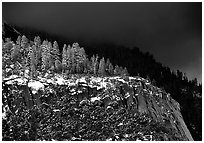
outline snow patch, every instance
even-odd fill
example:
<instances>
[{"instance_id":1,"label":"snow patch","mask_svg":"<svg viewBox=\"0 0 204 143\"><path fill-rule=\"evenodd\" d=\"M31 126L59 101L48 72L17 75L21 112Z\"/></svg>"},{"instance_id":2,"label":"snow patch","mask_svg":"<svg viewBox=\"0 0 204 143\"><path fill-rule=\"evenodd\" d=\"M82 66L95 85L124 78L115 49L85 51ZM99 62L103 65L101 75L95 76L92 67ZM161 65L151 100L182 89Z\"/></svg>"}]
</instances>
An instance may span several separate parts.
<instances>
[{"instance_id":1,"label":"snow patch","mask_svg":"<svg viewBox=\"0 0 204 143\"><path fill-rule=\"evenodd\" d=\"M99 86L97 86L97 90L99 90L103 88L103 86L101 85Z\"/></svg>"},{"instance_id":2,"label":"snow patch","mask_svg":"<svg viewBox=\"0 0 204 143\"><path fill-rule=\"evenodd\" d=\"M130 97L130 93L128 91L125 95L126 100L128 97Z\"/></svg>"},{"instance_id":3,"label":"snow patch","mask_svg":"<svg viewBox=\"0 0 204 143\"><path fill-rule=\"evenodd\" d=\"M14 80L18 82L18 84L23 84L27 81L26 80L22 78L19 78Z\"/></svg>"},{"instance_id":4,"label":"snow patch","mask_svg":"<svg viewBox=\"0 0 204 143\"><path fill-rule=\"evenodd\" d=\"M48 80L45 82L49 83L53 83L54 81L50 79L46 79Z\"/></svg>"},{"instance_id":5,"label":"snow patch","mask_svg":"<svg viewBox=\"0 0 204 143\"><path fill-rule=\"evenodd\" d=\"M107 109L113 109L113 107L111 106L107 106Z\"/></svg>"},{"instance_id":6,"label":"snow patch","mask_svg":"<svg viewBox=\"0 0 204 143\"><path fill-rule=\"evenodd\" d=\"M110 139L106 139L106 141L112 141L112 138L108 138Z\"/></svg>"},{"instance_id":7,"label":"snow patch","mask_svg":"<svg viewBox=\"0 0 204 143\"><path fill-rule=\"evenodd\" d=\"M83 83L87 83L85 77L83 77L81 78L76 80L77 85L79 82Z\"/></svg>"},{"instance_id":8,"label":"snow patch","mask_svg":"<svg viewBox=\"0 0 204 143\"><path fill-rule=\"evenodd\" d=\"M6 114L6 112L9 112L10 110L8 105L7 105L3 107L2 117L3 119L7 119Z\"/></svg>"},{"instance_id":9,"label":"snow patch","mask_svg":"<svg viewBox=\"0 0 204 143\"><path fill-rule=\"evenodd\" d=\"M2 113L2 117L5 121L7 119L6 116L6 112L4 112Z\"/></svg>"},{"instance_id":10,"label":"snow patch","mask_svg":"<svg viewBox=\"0 0 204 143\"><path fill-rule=\"evenodd\" d=\"M73 95L77 94L77 92L73 92L73 93L70 94Z\"/></svg>"},{"instance_id":11,"label":"snow patch","mask_svg":"<svg viewBox=\"0 0 204 143\"><path fill-rule=\"evenodd\" d=\"M134 77L129 77L129 80L136 80L136 78Z\"/></svg>"},{"instance_id":12,"label":"snow patch","mask_svg":"<svg viewBox=\"0 0 204 143\"><path fill-rule=\"evenodd\" d=\"M57 81L55 82L60 85L64 85L65 83L65 81L63 77L56 77Z\"/></svg>"},{"instance_id":13,"label":"snow patch","mask_svg":"<svg viewBox=\"0 0 204 143\"><path fill-rule=\"evenodd\" d=\"M58 112L62 110L56 109L54 109L53 112Z\"/></svg>"},{"instance_id":14,"label":"snow patch","mask_svg":"<svg viewBox=\"0 0 204 143\"><path fill-rule=\"evenodd\" d=\"M93 97L92 99L91 97L91 102L99 101L101 98L102 97Z\"/></svg>"},{"instance_id":15,"label":"snow patch","mask_svg":"<svg viewBox=\"0 0 204 143\"><path fill-rule=\"evenodd\" d=\"M50 75L47 73L45 73L44 77L48 77Z\"/></svg>"},{"instance_id":16,"label":"snow patch","mask_svg":"<svg viewBox=\"0 0 204 143\"><path fill-rule=\"evenodd\" d=\"M10 77L6 78L3 79L5 80L11 80L20 76L16 75L11 75Z\"/></svg>"},{"instance_id":17,"label":"snow patch","mask_svg":"<svg viewBox=\"0 0 204 143\"><path fill-rule=\"evenodd\" d=\"M78 90L78 93L83 93L83 91L82 90Z\"/></svg>"},{"instance_id":18,"label":"snow patch","mask_svg":"<svg viewBox=\"0 0 204 143\"><path fill-rule=\"evenodd\" d=\"M6 78L3 79L6 80L10 80L5 83L8 84L14 84L12 83L17 82L19 84L24 84L26 81L26 79L24 79L16 75L11 75L10 77Z\"/></svg>"},{"instance_id":19,"label":"snow patch","mask_svg":"<svg viewBox=\"0 0 204 143\"><path fill-rule=\"evenodd\" d=\"M28 83L28 87L31 87L32 91L33 94L37 93L39 89L40 91L40 89L44 90L44 86L41 82L37 81L33 81Z\"/></svg>"},{"instance_id":20,"label":"snow patch","mask_svg":"<svg viewBox=\"0 0 204 143\"><path fill-rule=\"evenodd\" d=\"M77 84L74 82L68 82L68 86L75 86Z\"/></svg>"},{"instance_id":21,"label":"snow patch","mask_svg":"<svg viewBox=\"0 0 204 143\"><path fill-rule=\"evenodd\" d=\"M10 65L11 68L15 68L14 67L13 63L12 65Z\"/></svg>"},{"instance_id":22,"label":"snow patch","mask_svg":"<svg viewBox=\"0 0 204 143\"><path fill-rule=\"evenodd\" d=\"M29 70L27 68L24 72L24 76L27 77L29 77Z\"/></svg>"},{"instance_id":23,"label":"snow patch","mask_svg":"<svg viewBox=\"0 0 204 143\"><path fill-rule=\"evenodd\" d=\"M125 134L124 136L125 138L129 137L129 134Z\"/></svg>"},{"instance_id":24,"label":"snow patch","mask_svg":"<svg viewBox=\"0 0 204 143\"><path fill-rule=\"evenodd\" d=\"M9 72L13 70L10 68L6 68L6 72Z\"/></svg>"},{"instance_id":25,"label":"snow patch","mask_svg":"<svg viewBox=\"0 0 204 143\"><path fill-rule=\"evenodd\" d=\"M148 82L144 84L149 85L152 83Z\"/></svg>"},{"instance_id":26,"label":"snow patch","mask_svg":"<svg viewBox=\"0 0 204 143\"><path fill-rule=\"evenodd\" d=\"M73 88L73 89L70 90L70 92L75 92L77 90Z\"/></svg>"},{"instance_id":27,"label":"snow patch","mask_svg":"<svg viewBox=\"0 0 204 143\"><path fill-rule=\"evenodd\" d=\"M123 79L116 79L119 81L123 83L129 83L127 82Z\"/></svg>"},{"instance_id":28,"label":"snow patch","mask_svg":"<svg viewBox=\"0 0 204 143\"><path fill-rule=\"evenodd\" d=\"M91 81L92 83L95 82L97 83L101 82L102 78L98 77L91 77Z\"/></svg>"}]
</instances>

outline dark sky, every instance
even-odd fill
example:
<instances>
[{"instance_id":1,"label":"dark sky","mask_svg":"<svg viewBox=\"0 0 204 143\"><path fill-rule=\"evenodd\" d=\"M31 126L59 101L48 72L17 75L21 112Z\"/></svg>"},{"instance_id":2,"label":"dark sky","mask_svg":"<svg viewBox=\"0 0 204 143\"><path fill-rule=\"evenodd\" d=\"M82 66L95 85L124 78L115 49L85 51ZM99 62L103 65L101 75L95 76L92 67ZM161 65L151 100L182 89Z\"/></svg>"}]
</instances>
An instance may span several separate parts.
<instances>
[{"instance_id":1,"label":"dark sky","mask_svg":"<svg viewBox=\"0 0 204 143\"><path fill-rule=\"evenodd\" d=\"M190 80L191 79L196 77L200 83L202 80L202 7L202 3L137 3L133 3L2 3L2 14L4 18L8 23L20 26L26 26L46 31L50 33L75 38L80 38L91 41L93 40L106 41L110 41L118 44L130 46L137 46L144 52L148 51L153 54L156 60L173 69L178 69L186 73Z\"/></svg>"}]
</instances>

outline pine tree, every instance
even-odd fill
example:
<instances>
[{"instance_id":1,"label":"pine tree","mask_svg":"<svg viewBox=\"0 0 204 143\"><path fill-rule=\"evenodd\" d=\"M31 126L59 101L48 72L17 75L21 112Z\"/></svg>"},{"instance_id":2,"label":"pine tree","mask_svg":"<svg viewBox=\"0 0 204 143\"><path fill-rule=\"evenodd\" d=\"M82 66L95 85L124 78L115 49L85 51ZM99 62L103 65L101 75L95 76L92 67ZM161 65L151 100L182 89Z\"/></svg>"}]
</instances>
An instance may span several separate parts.
<instances>
[{"instance_id":1,"label":"pine tree","mask_svg":"<svg viewBox=\"0 0 204 143\"><path fill-rule=\"evenodd\" d=\"M123 75L123 67L120 66L118 71L118 75Z\"/></svg>"},{"instance_id":2,"label":"pine tree","mask_svg":"<svg viewBox=\"0 0 204 143\"><path fill-rule=\"evenodd\" d=\"M76 50L77 49L73 48L73 45L70 51L70 62L71 60L70 68L71 66L70 72L72 73L76 73L76 55L75 57Z\"/></svg>"},{"instance_id":3,"label":"pine tree","mask_svg":"<svg viewBox=\"0 0 204 143\"><path fill-rule=\"evenodd\" d=\"M38 36L34 38L34 44L36 47L36 56L35 54L36 58L36 66L42 66L41 65L41 57L42 53L41 44L41 40L39 36ZM36 68L37 68L38 67L36 67Z\"/></svg>"},{"instance_id":4,"label":"pine tree","mask_svg":"<svg viewBox=\"0 0 204 143\"><path fill-rule=\"evenodd\" d=\"M3 54L7 54L8 55L12 49L14 44L12 41L6 41L4 44L4 45L2 50Z\"/></svg>"},{"instance_id":5,"label":"pine tree","mask_svg":"<svg viewBox=\"0 0 204 143\"><path fill-rule=\"evenodd\" d=\"M46 71L48 68L49 62L48 51L49 53L48 45L48 41L43 41L43 44L41 45L42 53L42 57L41 55L42 59L42 64L41 66L42 68L41 67L42 71Z\"/></svg>"},{"instance_id":6,"label":"pine tree","mask_svg":"<svg viewBox=\"0 0 204 143\"><path fill-rule=\"evenodd\" d=\"M107 74L112 75L114 74L114 68L112 64L108 58L107 61L105 65L105 70Z\"/></svg>"},{"instance_id":7,"label":"pine tree","mask_svg":"<svg viewBox=\"0 0 204 143\"><path fill-rule=\"evenodd\" d=\"M30 61L32 52L32 47L29 47L28 50L28 54L26 58L26 68L27 66L30 71L30 67L31 59Z\"/></svg>"},{"instance_id":8,"label":"pine tree","mask_svg":"<svg viewBox=\"0 0 204 143\"><path fill-rule=\"evenodd\" d=\"M193 85L196 86L198 85L197 77L196 79L195 77L192 81Z\"/></svg>"},{"instance_id":9,"label":"pine tree","mask_svg":"<svg viewBox=\"0 0 204 143\"><path fill-rule=\"evenodd\" d=\"M83 47L79 49L78 54L79 55L78 58L78 64L79 68L78 71L79 73L83 73L85 66L86 62L85 64L87 58L85 57L87 57L85 51Z\"/></svg>"},{"instance_id":10,"label":"pine tree","mask_svg":"<svg viewBox=\"0 0 204 143\"><path fill-rule=\"evenodd\" d=\"M92 75L94 73L94 69L95 59L95 55L93 55L90 60L90 69L89 70Z\"/></svg>"},{"instance_id":11,"label":"pine tree","mask_svg":"<svg viewBox=\"0 0 204 143\"><path fill-rule=\"evenodd\" d=\"M68 45L67 48L67 53L66 60L66 64L67 68L66 69L68 74L71 73L72 69L71 71L72 65L72 50L70 45Z\"/></svg>"},{"instance_id":12,"label":"pine tree","mask_svg":"<svg viewBox=\"0 0 204 143\"><path fill-rule=\"evenodd\" d=\"M48 45L48 40L44 40L41 46L44 45Z\"/></svg>"},{"instance_id":13,"label":"pine tree","mask_svg":"<svg viewBox=\"0 0 204 143\"><path fill-rule=\"evenodd\" d=\"M154 78L152 81L152 85L156 86L156 80Z\"/></svg>"},{"instance_id":14,"label":"pine tree","mask_svg":"<svg viewBox=\"0 0 204 143\"><path fill-rule=\"evenodd\" d=\"M60 57L59 46L58 44L55 40L53 46L51 53L53 54L54 58L54 60L59 60L59 58L60 60L59 55Z\"/></svg>"},{"instance_id":15,"label":"pine tree","mask_svg":"<svg viewBox=\"0 0 204 143\"><path fill-rule=\"evenodd\" d=\"M86 59L86 54L84 48L80 48L80 47L78 43L73 43L72 48L72 68L76 67L75 68L75 72L78 73L82 73L84 69L84 63Z\"/></svg>"},{"instance_id":16,"label":"pine tree","mask_svg":"<svg viewBox=\"0 0 204 143\"><path fill-rule=\"evenodd\" d=\"M114 71L114 75L119 75L120 73L120 67L117 65L116 64Z\"/></svg>"},{"instance_id":17,"label":"pine tree","mask_svg":"<svg viewBox=\"0 0 204 143\"><path fill-rule=\"evenodd\" d=\"M65 71L67 68L67 47L65 43L63 47L62 58L62 72L65 73Z\"/></svg>"},{"instance_id":18,"label":"pine tree","mask_svg":"<svg viewBox=\"0 0 204 143\"><path fill-rule=\"evenodd\" d=\"M98 58L99 58L97 54L94 62L94 74L96 75L98 72L98 64L99 66L98 62Z\"/></svg>"},{"instance_id":19,"label":"pine tree","mask_svg":"<svg viewBox=\"0 0 204 143\"><path fill-rule=\"evenodd\" d=\"M26 57L29 51L29 41L24 34L21 39L21 46L23 51L23 55L21 56Z\"/></svg>"},{"instance_id":20,"label":"pine tree","mask_svg":"<svg viewBox=\"0 0 204 143\"><path fill-rule=\"evenodd\" d=\"M104 56L100 61L99 66L98 73L102 75L105 75L105 61Z\"/></svg>"},{"instance_id":21,"label":"pine tree","mask_svg":"<svg viewBox=\"0 0 204 143\"><path fill-rule=\"evenodd\" d=\"M88 58L87 57L84 63L84 69L83 73L87 73L86 74L90 73L90 68L91 64Z\"/></svg>"},{"instance_id":22,"label":"pine tree","mask_svg":"<svg viewBox=\"0 0 204 143\"><path fill-rule=\"evenodd\" d=\"M61 73L62 68L62 64L61 64L60 60L56 59L58 60L55 60L55 64L56 70L57 73Z\"/></svg>"},{"instance_id":23,"label":"pine tree","mask_svg":"<svg viewBox=\"0 0 204 143\"><path fill-rule=\"evenodd\" d=\"M17 41L16 39L16 44L19 45L21 45L21 36L18 36Z\"/></svg>"},{"instance_id":24,"label":"pine tree","mask_svg":"<svg viewBox=\"0 0 204 143\"><path fill-rule=\"evenodd\" d=\"M125 67L122 71L121 75L122 74L124 76L128 76L129 74L127 68Z\"/></svg>"},{"instance_id":25,"label":"pine tree","mask_svg":"<svg viewBox=\"0 0 204 143\"><path fill-rule=\"evenodd\" d=\"M114 68L112 64L113 63L110 63L108 69L109 74L112 75L114 74Z\"/></svg>"},{"instance_id":26,"label":"pine tree","mask_svg":"<svg viewBox=\"0 0 204 143\"><path fill-rule=\"evenodd\" d=\"M29 41L25 35L23 35L21 39L21 46L24 50L25 49L28 47L28 43Z\"/></svg>"},{"instance_id":27,"label":"pine tree","mask_svg":"<svg viewBox=\"0 0 204 143\"><path fill-rule=\"evenodd\" d=\"M24 50L21 46L21 42L22 40L21 36L18 36L17 40L16 41L16 45L17 47L20 51L19 50L20 54L19 52L20 56L19 62L20 62L22 66L26 66L26 58L27 54L25 57L25 52L26 54L25 48Z\"/></svg>"},{"instance_id":28,"label":"pine tree","mask_svg":"<svg viewBox=\"0 0 204 143\"><path fill-rule=\"evenodd\" d=\"M52 43L50 42L48 42L47 51L47 56L49 65L48 63L48 69L52 69L53 72L55 68L55 55L54 57L52 53L53 51Z\"/></svg>"},{"instance_id":29,"label":"pine tree","mask_svg":"<svg viewBox=\"0 0 204 143\"><path fill-rule=\"evenodd\" d=\"M28 67L30 76L32 77L30 78L34 78L36 75L36 55L35 57L36 50L35 52L36 49L34 44L32 47L29 47L28 54L26 60L26 67Z\"/></svg>"},{"instance_id":30,"label":"pine tree","mask_svg":"<svg viewBox=\"0 0 204 143\"><path fill-rule=\"evenodd\" d=\"M76 68L76 73L80 73L81 70L80 67L81 69L80 64L81 57L80 52L80 47L78 43L73 43L72 48L73 46L74 52L75 63L74 61Z\"/></svg>"},{"instance_id":31,"label":"pine tree","mask_svg":"<svg viewBox=\"0 0 204 143\"><path fill-rule=\"evenodd\" d=\"M10 61L11 57L11 50L13 49L14 43L12 42L8 39L3 45L2 48L2 66L3 68L7 66L8 65L10 65L11 59Z\"/></svg>"},{"instance_id":32,"label":"pine tree","mask_svg":"<svg viewBox=\"0 0 204 143\"><path fill-rule=\"evenodd\" d=\"M108 58L105 64L105 70L108 74L110 72L108 71L110 62L109 58Z\"/></svg>"},{"instance_id":33,"label":"pine tree","mask_svg":"<svg viewBox=\"0 0 204 143\"><path fill-rule=\"evenodd\" d=\"M38 36L34 38L34 43L38 48L41 44L41 38Z\"/></svg>"},{"instance_id":34,"label":"pine tree","mask_svg":"<svg viewBox=\"0 0 204 143\"><path fill-rule=\"evenodd\" d=\"M11 57L12 61L17 62L15 61L19 61L21 57L20 52L20 47L18 45L14 45L11 52Z\"/></svg>"},{"instance_id":35,"label":"pine tree","mask_svg":"<svg viewBox=\"0 0 204 143\"><path fill-rule=\"evenodd\" d=\"M34 48L36 47L32 47L31 50L30 55L29 53L30 59L30 74L32 78L36 77L36 62L35 49Z\"/></svg>"}]
</instances>

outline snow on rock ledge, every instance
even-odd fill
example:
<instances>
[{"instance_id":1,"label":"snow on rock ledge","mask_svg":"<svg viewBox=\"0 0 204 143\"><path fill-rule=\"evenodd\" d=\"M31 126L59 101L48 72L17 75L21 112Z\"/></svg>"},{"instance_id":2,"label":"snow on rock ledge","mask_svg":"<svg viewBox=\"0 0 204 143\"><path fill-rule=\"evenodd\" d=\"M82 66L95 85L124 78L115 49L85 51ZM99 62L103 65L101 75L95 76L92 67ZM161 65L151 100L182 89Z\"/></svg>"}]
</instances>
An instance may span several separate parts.
<instances>
[{"instance_id":1,"label":"snow on rock ledge","mask_svg":"<svg viewBox=\"0 0 204 143\"><path fill-rule=\"evenodd\" d=\"M20 76L15 75L11 75L10 77L2 79L7 82L5 83L7 84L11 84L18 83L20 85L25 84L27 80L27 79L19 77Z\"/></svg>"},{"instance_id":2,"label":"snow on rock ledge","mask_svg":"<svg viewBox=\"0 0 204 143\"><path fill-rule=\"evenodd\" d=\"M44 89L44 84L40 83L42 82L36 81L32 81L28 83L28 88L29 86L32 90L33 95L34 94L38 92L38 90L42 89L43 91Z\"/></svg>"}]
</instances>

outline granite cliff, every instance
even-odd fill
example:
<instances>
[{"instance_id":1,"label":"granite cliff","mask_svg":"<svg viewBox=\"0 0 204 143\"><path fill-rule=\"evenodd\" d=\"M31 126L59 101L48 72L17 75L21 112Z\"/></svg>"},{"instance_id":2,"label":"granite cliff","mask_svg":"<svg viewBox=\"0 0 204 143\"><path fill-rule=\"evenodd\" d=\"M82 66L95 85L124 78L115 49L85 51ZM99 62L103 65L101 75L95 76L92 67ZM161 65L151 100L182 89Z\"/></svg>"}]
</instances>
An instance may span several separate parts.
<instances>
[{"instance_id":1,"label":"granite cliff","mask_svg":"<svg viewBox=\"0 0 204 143\"><path fill-rule=\"evenodd\" d=\"M146 79L139 77L118 76L108 77L99 77L83 75L73 75L66 79L59 75L50 78L46 77L39 77L35 80L29 80L22 77L14 76L4 79L3 84L3 136L3 140L12 140L8 138L16 140L150 140L163 140L167 141L176 140L193 140L193 139L181 115L179 103L172 99L170 94L159 88L154 86Z\"/></svg>"}]
</instances>

